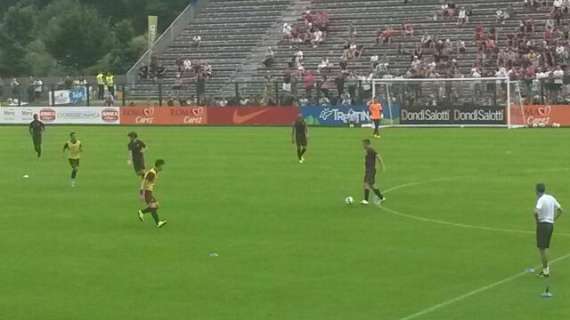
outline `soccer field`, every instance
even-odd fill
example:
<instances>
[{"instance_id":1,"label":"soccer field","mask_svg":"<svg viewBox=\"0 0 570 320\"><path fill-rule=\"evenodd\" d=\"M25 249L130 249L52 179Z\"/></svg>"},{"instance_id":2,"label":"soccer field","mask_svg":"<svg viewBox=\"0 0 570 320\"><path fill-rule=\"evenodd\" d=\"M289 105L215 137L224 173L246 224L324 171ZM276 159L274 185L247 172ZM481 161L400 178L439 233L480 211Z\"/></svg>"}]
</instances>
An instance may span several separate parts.
<instances>
[{"instance_id":1,"label":"soccer field","mask_svg":"<svg viewBox=\"0 0 570 320\"><path fill-rule=\"evenodd\" d=\"M563 216L556 227L550 258L563 257L553 265L549 283L524 270L538 265L532 211L535 201L534 184L542 181L564 206L570 207L568 131L562 129L518 130L494 129L388 129L374 144L386 161L387 171L378 175L381 188L388 191L385 208L344 205L345 196L362 199L363 152L360 141L371 133L366 129L340 129L312 128L307 162L298 165L288 128L135 128L149 148L146 154L147 166L158 157L167 160L155 193L161 204L159 214L170 222L162 229L155 229L149 216L143 224L137 220L139 180L127 163L127 133L134 128L72 127L48 127L44 139L44 159L37 161L26 127L0 127L0 188L2 202L0 286L0 319L18 320L105 319L208 319L360 320L439 319L567 319L570 315L570 217ZM69 188L70 170L61 150L70 131L76 131L84 146L77 188ZM549 300L539 297L549 284L555 297Z\"/></svg>"}]
</instances>

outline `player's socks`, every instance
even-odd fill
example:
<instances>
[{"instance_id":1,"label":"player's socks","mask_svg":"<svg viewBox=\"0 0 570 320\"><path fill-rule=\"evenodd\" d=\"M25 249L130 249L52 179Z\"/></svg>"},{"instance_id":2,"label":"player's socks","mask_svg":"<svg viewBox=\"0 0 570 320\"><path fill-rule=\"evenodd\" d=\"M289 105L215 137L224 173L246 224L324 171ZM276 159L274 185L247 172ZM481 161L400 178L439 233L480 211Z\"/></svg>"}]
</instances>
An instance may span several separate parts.
<instances>
[{"instance_id":1,"label":"player's socks","mask_svg":"<svg viewBox=\"0 0 570 320\"><path fill-rule=\"evenodd\" d=\"M374 194L381 200L384 200L385 199L383 195L380 191L379 189L373 189Z\"/></svg>"},{"instance_id":2,"label":"player's socks","mask_svg":"<svg viewBox=\"0 0 570 320\"><path fill-rule=\"evenodd\" d=\"M144 214L152 212L152 208L148 207L140 211Z\"/></svg>"},{"instance_id":3,"label":"player's socks","mask_svg":"<svg viewBox=\"0 0 570 320\"><path fill-rule=\"evenodd\" d=\"M160 221L158 214L157 209L151 209L151 214L155 222L155 224L157 224L158 225Z\"/></svg>"},{"instance_id":4,"label":"player's socks","mask_svg":"<svg viewBox=\"0 0 570 320\"><path fill-rule=\"evenodd\" d=\"M369 199L370 194L370 190L366 189L365 188L364 195L364 200L368 201Z\"/></svg>"},{"instance_id":5,"label":"player's socks","mask_svg":"<svg viewBox=\"0 0 570 320\"><path fill-rule=\"evenodd\" d=\"M75 169L73 169L71 175L71 179L74 180L75 180L77 176L77 172L79 172Z\"/></svg>"}]
</instances>

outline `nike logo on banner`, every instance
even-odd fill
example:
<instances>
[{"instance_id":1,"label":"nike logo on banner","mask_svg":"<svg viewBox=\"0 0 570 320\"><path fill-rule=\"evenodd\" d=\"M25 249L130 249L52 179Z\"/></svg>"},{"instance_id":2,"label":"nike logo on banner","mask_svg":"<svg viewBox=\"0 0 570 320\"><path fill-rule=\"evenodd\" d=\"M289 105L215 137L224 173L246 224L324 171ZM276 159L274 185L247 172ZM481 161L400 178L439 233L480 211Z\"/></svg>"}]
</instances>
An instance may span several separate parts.
<instances>
[{"instance_id":1,"label":"nike logo on banner","mask_svg":"<svg viewBox=\"0 0 570 320\"><path fill-rule=\"evenodd\" d=\"M238 110L235 111L233 115L233 123L236 124L243 124L269 111L269 109L264 109L245 115L240 115Z\"/></svg>"}]
</instances>

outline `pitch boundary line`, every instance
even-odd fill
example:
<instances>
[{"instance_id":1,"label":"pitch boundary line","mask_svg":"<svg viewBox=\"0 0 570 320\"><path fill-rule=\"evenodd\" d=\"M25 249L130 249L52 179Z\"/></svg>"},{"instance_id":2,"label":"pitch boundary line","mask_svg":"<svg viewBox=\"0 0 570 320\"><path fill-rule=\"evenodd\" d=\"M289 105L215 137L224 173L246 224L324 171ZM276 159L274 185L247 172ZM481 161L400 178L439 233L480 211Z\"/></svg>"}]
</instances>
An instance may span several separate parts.
<instances>
[{"instance_id":1,"label":"pitch boundary line","mask_svg":"<svg viewBox=\"0 0 570 320\"><path fill-rule=\"evenodd\" d=\"M418 221L423 222L467 229L471 229L495 232L527 234L535 234L535 231L524 230L481 226L459 223L452 222L444 220L435 219L418 216L406 213L392 209L383 205L381 208L386 211L394 215ZM384 191L385 195L397 190L426 184L435 182L450 181L466 177L464 176L457 176L453 177L450 177L426 180L407 183L392 187ZM570 233L558 232L557 231L556 236L570 237ZM567 171L567 168L562 169Z\"/></svg>"},{"instance_id":2,"label":"pitch boundary line","mask_svg":"<svg viewBox=\"0 0 570 320\"><path fill-rule=\"evenodd\" d=\"M511 282L528 274L528 271L523 271L498 281L490 284L471 291L456 297L443 302L422 310L413 314L400 318L400 320L411 320L433 312L450 305L461 301L478 294L492 289L506 283ZM570 258L570 253L568 253L555 259L550 262L550 264L555 264L564 260Z\"/></svg>"}]
</instances>

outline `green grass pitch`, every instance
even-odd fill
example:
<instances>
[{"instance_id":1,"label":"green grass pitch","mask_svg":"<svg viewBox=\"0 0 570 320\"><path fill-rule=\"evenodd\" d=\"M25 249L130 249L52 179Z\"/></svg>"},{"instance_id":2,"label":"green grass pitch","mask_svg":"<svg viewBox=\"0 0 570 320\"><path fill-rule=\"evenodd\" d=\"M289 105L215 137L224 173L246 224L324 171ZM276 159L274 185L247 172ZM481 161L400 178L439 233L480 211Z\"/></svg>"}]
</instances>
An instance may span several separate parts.
<instances>
[{"instance_id":1,"label":"green grass pitch","mask_svg":"<svg viewBox=\"0 0 570 320\"><path fill-rule=\"evenodd\" d=\"M162 206L159 214L170 222L163 230L154 229L150 217L142 224L136 219L138 179L127 163L127 132L134 128L72 127L48 127L44 140L45 158L36 161L26 127L0 127L0 185L2 220L0 224L0 319L19 320L105 319L170 320L182 319L398 320L510 277L539 262L534 245L532 209L535 202L534 183L543 182L570 209L568 131L560 129L528 130L484 129L388 129L375 145L385 158L388 170L377 177L383 190L399 187L387 194L386 209L344 205L344 197L350 195L360 201L364 159L359 141L371 133L366 129L312 129L307 163L298 165L288 128L135 128L148 145L147 162L160 157L167 161L156 192ZM552 266L552 300L538 297L547 283L529 273L419 316L413 319L567 319L570 315L570 257ZM85 146L76 189L69 188L69 167L61 152L68 133L74 129ZM551 256L555 258L570 253L570 216L562 217L556 227Z\"/></svg>"}]
</instances>

